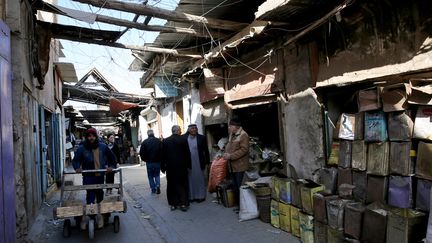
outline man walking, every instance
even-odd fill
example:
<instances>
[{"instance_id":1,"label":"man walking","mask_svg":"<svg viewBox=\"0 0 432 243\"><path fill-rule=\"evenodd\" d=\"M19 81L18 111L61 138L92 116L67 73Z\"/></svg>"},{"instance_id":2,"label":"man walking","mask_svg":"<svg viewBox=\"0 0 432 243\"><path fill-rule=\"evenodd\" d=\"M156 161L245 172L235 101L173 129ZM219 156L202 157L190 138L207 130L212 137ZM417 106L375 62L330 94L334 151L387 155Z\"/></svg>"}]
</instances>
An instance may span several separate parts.
<instances>
[{"instance_id":1,"label":"man walking","mask_svg":"<svg viewBox=\"0 0 432 243\"><path fill-rule=\"evenodd\" d=\"M206 196L207 192L205 182L204 170L210 161L209 153L207 143L205 136L198 134L198 129L195 123L188 126L188 131L186 134L187 139L190 153L191 161L191 168L188 172L189 180L189 198L191 202L201 202L205 201Z\"/></svg>"},{"instance_id":2,"label":"man walking","mask_svg":"<svg viewBox=\"0 0 432 243\"><path fill-rule=\"evenodd\" d=\"M240 187L243 180L244 173L249 167L249 137L247 133L242 129L240 120L234 118L230 120L228 128L229 136L229 140L226 146L225 152L223 156L229 163L229 166L234 186L234 192L237 202L239 202L240 194Z\"/></svg>"},{"instance_id":3,"label":"man walking","mask_svg":"<svg viewBox=\"0 0 432 243\"><path fill-rule=\"evenodd\" d=\"M147 132L148 138L143 141L140 148L140 156L142 160L146 162L147 173L150 186L152 194L156 193L160 195L160 183L161 155L162 143L159 139L154 136L154 130L148 130Z\"/></svg>"},{"instance_id":4,"label":"man walking","mask_svg":"<svg viewBox=\"0 0 432 243\"><path fill-rule=\"evenodd\" d=\"M191 160L187 141L181 134L181 128L176 125L172 127L172 135L163 141L162 150L162 159L161 168L162 172L166 172L167 184L167 198L172 211L178 208L186 212L189 205L188 184L188 171L191 167Z\"/></svg>"}]
</instances>

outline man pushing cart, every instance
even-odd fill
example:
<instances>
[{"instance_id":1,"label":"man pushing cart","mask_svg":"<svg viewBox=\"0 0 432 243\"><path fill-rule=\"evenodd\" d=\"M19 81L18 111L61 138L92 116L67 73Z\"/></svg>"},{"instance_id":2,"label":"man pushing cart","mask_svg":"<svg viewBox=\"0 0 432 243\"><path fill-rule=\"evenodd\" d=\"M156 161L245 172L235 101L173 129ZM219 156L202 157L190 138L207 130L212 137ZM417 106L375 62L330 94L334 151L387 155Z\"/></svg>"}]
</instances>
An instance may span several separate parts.
<instances>
[{"instance_id":1,"label":"man pushing cart","mask_svg":"<svg viewBox=\"0 0 432 243\"><path fill-rule=\"evenodd\" d=\"M79 147L72 161L75 172L65 172L62 178L61 199L61 206L55 209L54 217L60 219L65 219L64 223L63 234L66 237L70 236L70 218L74 217L77 225L83 229L88 228L90 238L94 238L94 227L101 228L109 221L110 214L114 212L126 212L126 204L123 200L122 174L120 169L115 169L116 165L116 160L114 155L108 147L103 143L99 141L96 129L92 128L87 130L85 140ZM64 191L78 191L80 190L86 190L86 203L85 205L68 202L64 200ZM83 185L71 186L67 186L64 179L65 175L82 173ZM106 173L114 173L120 171L120 184L104 184L104 178ZM110 198L114 200L104 200L104 193L103 189L111 189L116 187L119 191L119 195ZM117 234L119 230L119 216L114 216L114 230Z\"/></svg>"}]
</instances>

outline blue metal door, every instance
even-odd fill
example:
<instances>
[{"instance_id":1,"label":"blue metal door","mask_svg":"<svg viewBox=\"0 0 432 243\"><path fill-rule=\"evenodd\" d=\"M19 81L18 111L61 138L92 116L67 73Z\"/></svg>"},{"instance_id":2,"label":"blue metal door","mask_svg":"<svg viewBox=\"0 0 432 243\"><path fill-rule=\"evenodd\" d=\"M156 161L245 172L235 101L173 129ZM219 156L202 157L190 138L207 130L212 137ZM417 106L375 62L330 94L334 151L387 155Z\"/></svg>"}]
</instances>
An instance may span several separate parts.
<instances>
[{"instance_id":1,"label":"blue metal door","mask_svg":"<svg viewBox=\"0 0 432 243\"><path fill-rule=\"evenodd\" d=\"M45 110L42 106L38 109L40 110L39 115L40 113L40 135L41 143L40 141L41 149L41 167L42 187L42 192L44 195L47 191L48 186L47 177L47 151L48 153L47 147L48 149L46 137L45 114Z\"/></svg>"},{"instance_id":2,"label":"blue metal door","mask_svg":"<svg viewBox=\"0 0 432 243\"><path fill-rule=\"evenodd\" d=\"M9 27L0 20L0 242L15 242L15 196L14 173L13 140L13 134L12 129L13 125L12 118L12 91L11 60L10 33Z\"/></svg>"}]
</instances>

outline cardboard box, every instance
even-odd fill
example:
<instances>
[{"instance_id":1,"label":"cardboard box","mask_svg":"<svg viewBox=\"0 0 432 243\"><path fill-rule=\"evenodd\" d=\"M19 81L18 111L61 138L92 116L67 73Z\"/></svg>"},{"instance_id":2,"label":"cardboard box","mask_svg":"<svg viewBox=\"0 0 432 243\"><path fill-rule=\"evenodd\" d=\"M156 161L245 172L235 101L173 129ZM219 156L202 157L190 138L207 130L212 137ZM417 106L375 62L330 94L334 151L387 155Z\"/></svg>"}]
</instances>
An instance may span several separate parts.
<instances>
[{"instance_id":1,"label":"cardboard box","mask_svg":"<svg viewBox=\"0 0 432 243\"><path fill-rule=\"evenodd\" d=\"M388 188L388 177L369 175L368 174L367 185L367 192L366 203L378 202L385 203L386 203Z\"/></svg>"},{"instance_id":2,"label":"cardboard box","mask_svg":"<svg viewBox=\"0 0 432 243\"><path fill-rule=\"evenodd\" d=\"M314 236L313 232L314 228L314 217L301 212L300 212L299 216L301 241L304 243L314 243Z\"/></svg>"},{"instance_id":3,"label":"cardboard box","mask_svg":"<svg viewBox=\"0 0 432 243\"><path fill-rule=\"evenodd\" d=\"M427 214L410 209L392 209L388 215L387 226L387 242L409 243L412 242L421 242L426 237L427 219Z\"/></svg>"},{"instance_id":4,"label":"cardboard box","mask_svg":"<svg viewBox=\"0 0 432 243\"><path fill-rule=\"evenodd\" d=\"M302 207L303 211L311 215L313 215L313 195L316 193L325 189L325 187L312 181L308 181L308 182L302 185L301 188L301 197Z\"/></svg>"},{"instance_id":5,"label":"cardboard box","mask_svg":"<svg viewBox=\"0 0 432 243\"><path fill-rule=\"evenodd\" d=\"M419 179L417 180L416 197L416 209L428 212L430 211L430 193L432 185L432 182L427 180Z\"/></svg>"},{"instance_id":6,"label":"cardboard box","mask_svg":"<svg viewBox=\"0 0 432 243\"><path fill-rule=\"evenodd\" d=\"M270 212L271 214L271 225L276 228L280 228L279 215L279 205L278 201L272 199L271 202Z\"/></svg>"},{"instance_id":7,"label":"cardboard box","mask_svg":"<svg viewBox=\"0 0 432 243\"><path fill-rule=\"evenodd\" d=\"M327 162L328 165L337 165L339 160L339 153L340 143L338 142L333 142L331 152Z\"/></svg>"},{"instance_id":8,"label":"cardboard box","mask_svg":"<svg viewBox=\"0 0 432 243\"><path fill-rule=\"evenodd\" d=\"M412 153L414 155L416 151L411 152L411 142L390 142L390 148L389 167L390 173L397 174L405 176L410 176L414 174L414 167L415 157L411 157Z\"/></svg>"},{"instance_id":9,"label":"cardboard box","mask_svg":"<svg viewBox=\"0 0 432 243\"><path fill-rule=\"evenodd\" d=\"M408 176L390 176L389 181L388 200L388 204L395 207L402 208L411 208L413 205L413 188L412 177Z\"/></svg>"},{"instance_id":10,"label":"cardboard box","mask_svg":"<svg viewBox=\"0 0 432 243\"><path fill-rule=\"evenodd\" d=\"M292 200L291 199L291 185L292 179L284 178L279 181L279 201L287 204L291 204Z\"/></svg>"},{"instance_id":11,"label":"cardboard box","mask_svg":"<svg viewBox=\"0 0 432 243\"><path fill-rule=\"evenodd\" d=\"M384 142L382 143L372 143L368 145L368 149L367 170L368 174L378 175L385 176L389 174L389 144L388 142Z\"/></svg>"},{"instance_id":12,"label":"cardboard box","mask_svg":"<svg viewBox=\"0 0 432 243\"><path fill-rule=\"evenodd\" d=\"M360 140L358 141L353 141L352 146L352 168L355 170L365 171L367 168L367 146L364 141Z\"/></svg>"},{"instance_id":13,"label":"cardboard box","mask_svg":"<svg viewBox=\"0 0 432 243\"><path fill-rule=\"evenodd\" d=\"M351 168L352 152L352 141L345 140L341 140L340 142L340 146L339 157L338 166L344 168Z\"/></svg>"},{"instance_id":14,"label":"cardboard box","mask_svg":"<svg viewBox=\"0 0 432 243\"><path fill-rule=\"evenodd\" d=\"M417 111L416 117L415 119L413 137L419 139L423 139L432 140L432 107L430 106L420 106Z\"/></svg>"},{"instance_id":15,"label":"cardboard box","mask_svg":"<svg viewBox=\"0 0 432 243\"><path fill-rule=\"evenodd\" d=\"M432 180L432 165L431 161L432 155L432 143L419 142L418 147L417 159L416 168L415 172L418 177L425 179Z\"/></svg>"},{"instance_id":16,"label":"cardboard box","mask_svg":"<svg viewBox=\"0 0 432 243\"><path fill-rule=\"evenodd\" d=\"M382 107L380 95L381 88L377 87L379 88L373 88L359 91L358 96L358 110L361 111L367 111L380 109Z\"/></svg>"},{"instance_id":17,"label":"cardboard box","mask_svg":"<svg viewBox=\"0 0 432 243\"><path fill-rule=\"evenodd\" d=\"M382 89L381 95L383 106L383 108L384 112L388 112L399 111L405 110L408 106L408 96L411 92L411 88L410 84L402 83L403 84L398 84L387 86Z\"/></svg>"},{"instance_id":18,"label":"cardboard box","mask_svg":"<svg viewBox=\"0 0 432 243\"><path fill-rule=\"evenodd\" d=\"M362 229L362 225L365 207L362 203L356 202L352 202L347 204L346 203L344 218L344 233L349 236L355 239L360 240L361 238Z\"/></svg>"},{"instance_id":19,"label":"cardboard box","mask_svg":"<svg viewBox=\"0 0 432 243\"><path fill-rule=\"evenodd\" d=\"M378 142L387 141L388 137L387 130L387 122L385 117L385 113L381 111L378 111L374 112L366 112L365 115L365 128L364 140L367 142Z\"/></svg>"},{"instance_id":20,"label":"cardboard box","mask_svg":"<svg viewBox=\"0 0 432 243\"><path fill-rule=\"evenodd\" d=\"M279 219L280 229L285 231L289 233L291 232L291 224L290 209L290 205L280 202L279 203Z\"/></svg>"},{"instance_id":21,"label":"cardboard box","mask_svg":"<svg viewBox=\"0 0 432 243\"><path fill-rule=\"evenodd\" d=\"M392 141L410 141L413 135L414 123L409 115L410 112L406 111L407 112L403 111L404 112L393 112L388 114L388 126L389 140Z\"/></svg>"},{"instance_id":22,"label":"cardboard box","mask_svg":"<svg viewBox=\"0 0 432 243\"><path fill-rule=\"evenodd\" d=\"M335 194L337 191L337 168L331 167L329 168L321 168L318 170L317 177L318 175L317 182L320 184L325 186L325 190L331 192L329 193Z\"/></svg>"},{"instance_id":23,"label":"cardboard box","mask_svg":"<svg viewBox=\"0 0 432 243\"><path fill-rule=\"evenodd\" d=\"M297 236L295 237L300 237L300 228L299 217L300 209L293 206L290 206L291 231L292 235Z\"/></svg>"}]
</instances>

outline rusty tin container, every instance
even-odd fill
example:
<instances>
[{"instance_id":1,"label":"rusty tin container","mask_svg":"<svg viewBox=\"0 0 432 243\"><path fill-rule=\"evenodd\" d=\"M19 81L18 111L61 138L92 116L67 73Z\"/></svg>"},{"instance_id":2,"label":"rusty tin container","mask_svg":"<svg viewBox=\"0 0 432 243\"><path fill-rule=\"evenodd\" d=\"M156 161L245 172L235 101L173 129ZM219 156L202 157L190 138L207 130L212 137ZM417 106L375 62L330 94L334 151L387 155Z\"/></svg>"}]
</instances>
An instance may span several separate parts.
<instances>
[{"instance_id":1,"label":"rusty tin container","mask_svg":"<svg viewBox=\"0 0 432 243\"><path fill-rule=\"evenodd\" d=\"M413 204L413 188L412 177L408 176L390 176L389 181L388 200L388 204L395 207L402 208L412 208Z\"/></svg>"},{"instance_id":2,"label":"rusty tin container","mask_svg":"<svg viewBox=\"0 0 432 243\"><path fill-rule=\"evenodd\" d=\"M352 184L352 169L348 168L343 168L339 167L338 170L338 181L337 183L338 189L341 184Z\"/></svg>"},{"instance_id":3,"label":"rusty tin container","mask_svg":"<svg viewBox=\"0 0 432 243\"><path fill-rule=\"evenodd\" d=\"M312 210L314 209L313 204L313 195L318 192L323 190L326 188L322 185L321 185L307 179L307 183L302 184L301 189L300 187L301 193L301 199L302 207L303 211L310 215L313 215L314 211Z\"/></svg>"},{"instance_id":4,"label":"rusty tin container","mask_svg":"<svg viewBox=\"0 0 432 243\"><path fill-rule=\"evenodd\" d=\"M352 152L352 141L345 140L341 140L340 142L340 146L339 157L338 166L344 168L351 168Z\"/></svg>"},{"instance_id":5,"label":"rusty tin container","mask_svg":"<svg viewBox=\"0 0 432 243\"><path fill-rule=\"evenodd\" d=\"M367 171L369 174L385 176L389 174L389 143L387 142L384 142L380 143L372 143L368 145L367 167Z\"/></svg>"},{"instance_id":6,"label":"rusty tin container","mask_svg":"<svg viewBox=\"0 0 432 243\"><path fill-rule=\"evenodd\" d=\"M387 230L387 242L409 243L412 242L420 242L426 237L427 219L427 215L424 213L410 209L392 209L388 215Z\"/></svg>"},{"instance_id":7,"label":"rusty tin container","mask_svg":"<svg viewBox=\"0 0 432 243\"><path fill-rule=\"evenodd\" d=\"M367 195L366 202L368 203L377 202L386 203L387 194L388 190L388 177L376 176L372 175L368 175L367 188Z\"/></svg>"},{"instance_id":8,"label":"rusty tin container","mask_svg":"<svg viewBox=\"0 0 432 243\"><path fill-rule=\"evenodd\" d=\"M432 163L429 161L432 157L432 143L419 142L418 147L416 166L415 172L418 177L425 179L432 180Z\"/></svg>"},{"instance_id":9,"label":"rusty tin container","mask_svg":"<svg viewBox=\"0 0 432 243\"><path fill-rule=\"evenodd\" d=\"M337 168L331 167L329 168L322 168L318 170L317 177L318 175L317 182L320 184L325 186L325 189L331 193L335 194L337 190Z\"/></svg>"},{"instance_id":10,"label":"rusty tin container","mask_svg":"<svg viewBox=\"0 0 432 243\"><path fill-rule=\"evenodd\" d=\"M352 168L355 170L365 171L367 168L367 146L364 141L360 140L356 141L352 141Z\"/></svg>"},{"instance_id":11,"label":"rusty tin container","mask_svg":"<svg viewBox=\"0 0 432 243\"><path fill-rule=\"evenodd\" d=\"M327 225L319 222L317 221L315 221L314 224L314 243L327 243Z\"/></svg>"},{"instance_id":12,"label":"rusty tin container","mask_svg":"<svg viewBox=\"0 0 432 243\"><path fill-rule=\"evenodd\" d=\"M315 221L320 223L327 224L327 202L330 200L334 200L338 198L338 196L330 194L331 193L324 191L322 191L317 193L313 195L314 203L314 213Z\"/></svg>"},{"instance_id":13,"label":"rusty tin container","mask_svg":"<svg viewBox=\"0 0 432 243\"><path fill-rule=\"evenodd\" d=\"M405 176L409 176L414 174L414 169L415 157L410 157L416 151L411 151L411 142L390 142L390 148L389 167L390 173L397 174Z\"/></svg>"},{"instance_id":14,"label":"rusty tin container","mask_svg":"<svg viewBox=\"0 0 432 243\"><path fill-rule=\"evenodd\" d=\"M361 202L365 202L366 200L367 177L367 173L364 171L353 171L353 175L352 173L353 179L353 185L355 185L353 192L354 199Z\"/></svg>"},{"instance_id":15,"label":"rusty tin container","mask_svg":"<svg viewBox=\"0 0 432 243\"><path fill-rule=\"evenodd\" d=\"M362 241L370 243L386 243L387 214L388 216L389 207L379 202L375 202L366 207L364 214L362 237Z\"/></svg>"},{"instance_id":16,"label":"rusty tin container","mask_svg":"<svg viewBox=\"0 0 432 243\"><path fill-rule=\"evenodd\" d=\"M431 181L420 179L417 180L416 197L416 206L415 204L416 209L428 212L430 211L430 192L432 185L432 181Z\"/></svg>"},{"instance_id":17,"label":"rusty tin container","mask_svg":"<svg viewBox=\"0 0 432 243\"><path fill-rule=\"evenodd\" d=\"M365 208L365 207L362 203L356 202L351 202L353 203L348 203L345 208L344 223L344 233L355 239L359 240L361 239L362 227L363 219Z\"/></svg>"},{"instance_id":18,"label":"rusty tin container","mask_svg":"<svg viewBox=\"0 0 432 243\"><path fill-rule=\"evenodd\" d=\"M344 222L344 209L346 204L352 201L348 200L340 199L334 199L336 200L331 200L327 201L327 217L328 225L333 228L338 230L342 230L343 232Z\"/></svg>"}]
</instances>

